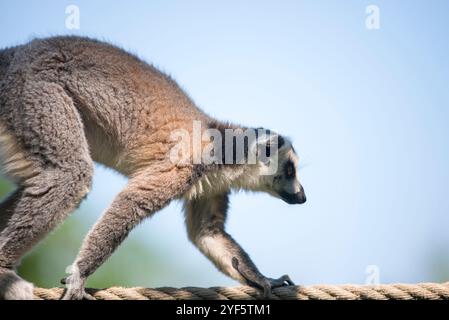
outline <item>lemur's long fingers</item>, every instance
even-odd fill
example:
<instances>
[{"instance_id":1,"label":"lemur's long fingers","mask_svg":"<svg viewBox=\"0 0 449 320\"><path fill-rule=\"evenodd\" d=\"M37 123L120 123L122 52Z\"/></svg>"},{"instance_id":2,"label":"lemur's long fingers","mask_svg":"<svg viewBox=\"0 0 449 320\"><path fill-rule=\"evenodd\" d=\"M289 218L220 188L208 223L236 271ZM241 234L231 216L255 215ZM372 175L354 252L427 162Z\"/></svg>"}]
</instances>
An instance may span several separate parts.
<instances>
[{"instance_id":1,"label":"lemur's long fingers","mask_svg":"<svg viewBox=\"0 0 449 320\"><path fill-rule=\"evenodd\" d=\"M90 294L86 292L84 292L83 297L83 299L88 300L95 300L97 299Z\"/></svg>"},{"instance_id":2,"label":"lemur's long fingers","mask_svg":"<svg viewBox=\"0 0 449 320\"><path fill-rule=\"evenodd\" d=\"M286 285L290 285L294 286L295 284L288 275L284 275L283 277L285 277L285 282L288 284Z\"/></svg>"},{"instance_id":3,"label":"lemur's long fingers","mask_svg":"<svg viewBox=\"0 0 449 320\"><path fill-rule=\"evenodd\" d=\"M277 279L275 279L269 278L270 283L272 288L274 288L283 286L294 285L293 281L292 281L288 275L284 275Z\"/></svg>"}]
</instances>

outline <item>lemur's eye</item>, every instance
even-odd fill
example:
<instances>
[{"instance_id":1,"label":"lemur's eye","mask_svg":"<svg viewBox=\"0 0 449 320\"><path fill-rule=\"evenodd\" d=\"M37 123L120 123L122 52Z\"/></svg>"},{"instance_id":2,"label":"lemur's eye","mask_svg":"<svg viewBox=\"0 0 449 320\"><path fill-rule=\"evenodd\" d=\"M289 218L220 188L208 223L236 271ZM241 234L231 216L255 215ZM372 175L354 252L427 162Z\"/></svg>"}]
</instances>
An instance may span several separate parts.
<instances>
[{"instance_id":1,"label":"lemur's eye","mask_svg":"<svg viewBox=\"0 0 449 320\"><path fill-rule=\"evenodd\" d=\"M285 174L286 178L293 178L295 175L295 169L294 164L290 161L288 161L285 166Z\"/></svg>"}]
</instances>

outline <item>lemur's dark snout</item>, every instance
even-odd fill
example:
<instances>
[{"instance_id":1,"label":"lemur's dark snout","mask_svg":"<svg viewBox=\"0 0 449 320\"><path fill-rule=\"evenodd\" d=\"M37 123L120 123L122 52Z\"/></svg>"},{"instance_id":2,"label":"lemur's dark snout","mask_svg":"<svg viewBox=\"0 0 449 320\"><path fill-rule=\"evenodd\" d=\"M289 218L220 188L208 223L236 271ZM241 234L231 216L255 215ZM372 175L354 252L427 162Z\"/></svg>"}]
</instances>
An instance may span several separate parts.
<instances>
[{"instance_id":1,"label":"lemur's dark snout","mask_svg":"<svg viewBox=\"0 0 449 320\"><path fill-rule=\"evenodd\" d=\"M301 191L294 193L291 194L286 192L282 192L280 195L281 197L286 203L291 204L301 204L305 203L307 199L305 193L303 189L301 187Z\"/></svg>"},{"instance_id":2,"label":"lemur's dark snout","mask_svg":"<svg viewBox=\"0 0 449 320\"><path fill-rule=\"evenodd\" d=\"M307 199L305 193L303 192L300 192L293 194L290 204L301 204L305 203Z\"/></svg>"}]
</instances>

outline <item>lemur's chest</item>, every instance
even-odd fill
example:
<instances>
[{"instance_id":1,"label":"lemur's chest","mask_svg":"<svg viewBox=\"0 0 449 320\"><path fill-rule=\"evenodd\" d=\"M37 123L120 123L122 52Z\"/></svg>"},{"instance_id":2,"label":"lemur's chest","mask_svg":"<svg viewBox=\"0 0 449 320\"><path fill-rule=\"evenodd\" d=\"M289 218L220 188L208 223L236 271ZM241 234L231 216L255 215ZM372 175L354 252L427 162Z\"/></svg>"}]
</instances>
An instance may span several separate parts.
<instances>
[{"instance_id":1,"label":"lemur's chest","mask_svg":"<svg viewBox=\"0 0 449 320\"><path fill-rule=\"evenodd\" d=\"M251 190L255 190L257 186L253 174L244 168L244 166L236 166L232 167L224 167L219 170L210 172L204 175L195 182L183 196L186 200L228 192L230 189L237 190L242 189Z\"/></svg>"}]
</instances>

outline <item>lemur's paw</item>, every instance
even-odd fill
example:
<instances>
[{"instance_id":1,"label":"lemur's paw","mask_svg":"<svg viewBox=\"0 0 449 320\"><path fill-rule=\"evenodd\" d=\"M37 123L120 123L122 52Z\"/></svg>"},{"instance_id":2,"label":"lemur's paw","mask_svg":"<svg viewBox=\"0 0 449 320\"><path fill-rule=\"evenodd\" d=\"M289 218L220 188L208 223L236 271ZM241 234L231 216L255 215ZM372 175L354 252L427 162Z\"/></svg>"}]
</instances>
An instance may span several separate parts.
<instances>
[{"instance_id":1,"label":"lemur's paw","mask_svg":"<svg viewBox=\"0 0 449 320\"><path fill-rule=\"evenodd\" d=\"M269 286L264 286L263 289L263 298L266 299L271 299L273 298L272 291L274 289L280 287L292 285L295 285L288 275L284 275L279 278L275 279L271 278L266 278L269 284Z\"/></svg>"},{"instance_id":2,"label":"lemur's paw","mask_svg":"<svg viewBox=\"0 0 449 320\"><path fill-rule=\"evenodd\" d=\"M75 289L71 288L73 289L67 289L62 299L63 300L96 300L93 296L87 293L83 288L79 288Z\"/></svg>"},{"instance_id":3,"label":"lemur's paw","mask_svg":"<svg viewBox=\"0 0 449 320\"><path fill-rule=\"evenodd\" d=\"M33 284L26 281L18 276L13 270L9 269L0 268L0 300L34 300L34 295L33 290L34 288Z\"/></svg>"},{"instance_id":4,"label":"lemur's paw","mask_svg":"<svg viewBox=\"0 0 449 320\"><path fill-rule=\"evenodd\" d=\"M85 283L85 279L80 277L79 273L76 269L71 275L66 278L61 279L61 283L66 285L67 289L62 299L63 300L97 300L93 296L87 293L84 288Z\"/></svg>"},{"instance_id":5,"label":"lemur's paw","mask_svg":"<svg viewBox=\"0 0 449 320\"><path fill-rule=\"evenodd\" d=\"M233 257L232 260L232 265L234 269L238 271L248 285L263 291L262 292L263 299L270 299L274 298L272 294L272 289L283 286L294 285L293 281L292 281L288 275L284 275L277 279L274 279L265 277L256 270L258 269L251 268L246 265L240 263L237 258Z\"/></svg>"},{"instance_id":6,"label":"lemur's paw","mask_svg":"<svg viewBox=\"0 0 449 320\"><path fill-rule=\"evenodd\" d=\"M265 278L259 283L256 284L261 287L262 291L262 295L263 299L271 299L275 298L272 293L272 290L276 288L285 286L294 285L293 281L292 281L288 275L284 275L279 278L275 279L271 278Z\"/></svg>"}]
</instances>

